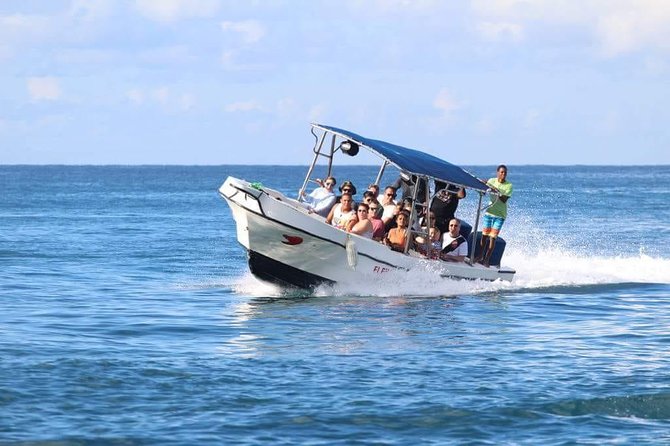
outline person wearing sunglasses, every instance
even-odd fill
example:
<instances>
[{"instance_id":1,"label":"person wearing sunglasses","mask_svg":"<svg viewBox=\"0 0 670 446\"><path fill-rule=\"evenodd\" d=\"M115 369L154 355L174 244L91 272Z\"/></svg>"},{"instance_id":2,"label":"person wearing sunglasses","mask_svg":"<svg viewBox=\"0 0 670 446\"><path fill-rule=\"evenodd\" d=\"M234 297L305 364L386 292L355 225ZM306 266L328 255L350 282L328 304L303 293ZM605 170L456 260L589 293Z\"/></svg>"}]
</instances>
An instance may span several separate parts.
<instances>
[{"instance_id":1,"label":"person wearing sunglasses","mask_svg":"<svg viewBox=\"0 0 670 446\"><path fill-rule=\"evenodd\" d=\"M454 218L450 220L448 227L450 228L443 236L442 245L442 249L440 253L440 258L446 261L461 262L465 261L468 251L468 245L467 241L460 233L460 220Z\"/></svg>"},{"instance_id":2,"label":"person wearing sunglasses","mask_svg":"<svg viewBox=\"0 0 670 446\"><path fill-rule=\"evenodd\" d=\"M382 220L386 224L394 220L397 214L396 209L396 203L395 198L397 193L395 188L391 186L387 186L384 191L383 195L380 195L381 198L379 200L383 208Z\"/></svg>"},{"instance_id":3,"label":"person wearing sunglasses","mask_svg":"<svg viewBox=\"0 0 670 446\"><path fill-rule=\"evenodd\" d=\"M343 194L349 194L353 198L354 194L355 196L357 192L357 190L353 183L349 180L346 180L340 185L339 190L342 195L336 197L336 203L340 203ZM354 199L352 202L352 206L355 206L356 201Z\"/></svg>"},{"instance_id":4,"label":"person wearing sunglasses","mask_svg":"<svg viewBox=\"0 0 670 446\"><path fill-rule=\"evenodd\" d=\"M355 218L356 214L353 205L353 199L351 195L347 193L343 193L340 202L334 205L326 218L326 223L330 224L340 229L346 230L350 219Z\"/></svg>"},{"instance_id":5,"label":"person wearing sunglasses","mask_svg":"<svg viewBox=\"0 0 670 446\"><path fill-rule=\"evenodd\" d=\"M367 238L373 238L373 226L371 221L369 218L369 205L366 203L360 203L356 210L356 216L350 219L348 224L347 231Z\"/></svg>"},{"instance_id":6,"label":"person wearing sunglasses","mask_svg":"<svg viewBox=\"0 0 670 446\"><path fill-rule=\"evenodd\" d=\"M374 201L369 204L369 213L368 217L371 221L373 226L373 233L372 238L375 240L380 241L384 238L385 232L385 227L384 223L381 218L383 214L384 209L378 201Z\"/></svg>"},{"instance_id":7,"label":"person wearing sunglasses","mask_svg":"<svg viewBox=\"0 0 670 446\"><path fill-rule=\"evenodd\" d=\"M313 190L307 197L305 201L309 212L315 213L323 217L327 217L329 213L336 201L336 196L333 190L337 180L331 176L325 179L325 181L318 179L315 180L320 186Z\"/></svg>"},{"instance_id":8,"label":"person wearing sunglasses","mask_svg":"<svg viewBox=\"0 0 670 446\"><path fill-rule=\"evenodd\" d=\"M436 220L434 212L430 211L430 226L427 226L427 220L424 218L422 223L421 230L429 236L427 237L421 235L414 238L417 251L423 254L428 255L432 258L435 258L442 249L442 235L440 230L436 226Z\"/></svg>"}]
</instances>

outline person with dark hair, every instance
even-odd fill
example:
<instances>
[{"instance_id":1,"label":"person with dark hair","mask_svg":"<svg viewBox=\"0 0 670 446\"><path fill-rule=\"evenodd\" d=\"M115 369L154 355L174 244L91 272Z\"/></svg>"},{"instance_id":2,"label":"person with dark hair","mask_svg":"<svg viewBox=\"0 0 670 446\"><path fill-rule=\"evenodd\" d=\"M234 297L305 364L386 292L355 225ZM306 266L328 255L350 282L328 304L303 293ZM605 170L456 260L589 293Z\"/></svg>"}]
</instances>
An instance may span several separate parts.
<instances>
[{"instance_id":1,"label":"person with dark hair","mask_svg":"<svg viewBox=\"0 0 670 446\"><path fill-rule=\"evenodd\" d=\"M349 193L354 196L357 192L356 188L353 183L349 180L345 180L341 185L338 190L342 193Z\"/></svg>"},{"instance_id":2,"label":"person with dark hair","mask_svg":"<svg viewBox=\"0 0 670 446\"><path fill-rule=\"evenodd\" d=\"M308 210L324 217L326 217L336 201L336 197L333 188L336 183L336 179L331 176L324 180L316 179L316 181L320 186L315 189L309 194L307 196L305 203L307 206Z\"/></svg>"},{"instance_id":3,"label":"person with dark hair","mask_svg":"<svg viewBox=\"0 0 670 446\"><path fill-rule=\"evenodd\" d=\"M373 239L379 241L383 240L385 233L385 227L384 223L381 218L383 213L383 208L380 203L375 201L369 204L369 217L373 225Z\"/></svg>"},{"instance_id":4,"label":"person with dark hair","mask_svg":"<svg viewBox=\"0 0 670 446\"><path fill-rule=\"evenodd\" d=\"M336 198L336 203L340 203L343 194L349 194L352 198L352 206L355 201L354 202L353 197L357 192L356 188L352 182L348 180L346 180L340 185L339 190L342 194Z\"/></svg>"},{"instance_id":5,"label":"person with dark hair","mask_svg":"<svg viewBox=\"0 0 670 446\"><path fill-rule=\"evenodd\" d=\"M440 252L440 257L442 260L460 262L465 261L468 251L468 245L467 241L460 233L460 221L454 217L449 223L449 228L448 232L444 233L442 243L442 249Z\"/></svg>"},{"instance_id":6,"label":"person with dark hair","mask_svg":"<svg viewBox=\"0 0 670 446\"><path fill-rule=\"evenodd\" d=\"M415 249L422 254L426 255L437 256L442 248L441 233L435 225L436 221L434 213L431 211L429 216L430 226L428 226L427 219L423 219L421 230L426 235L419 235L414 238L415 244Z\"/></svg>"},{"instance_id":7,"label":"person with dark hair","mask_svg":"<svg viewBox=\"0 0 670 446\"><path fill-rule=\"evenodd\" d=\"M353 205L353 199L349 193L343 193L340 203L335 204L331 209L326 219L326 223L330 224L341 229L346 229L349 219L355 217L355 213Z\"/></svg>"},{"instance_id":8,"label":"person with dark hair","mask_svg":"<svg viewBox=\"0 0 670 446\"><path fill-rule=\"evenodd\" d=\"M411 175L405 172L402 172L398 178L392 185L396 190L402 189L401 199L410 198L414 198L414 188L417 181L417 175ZM418 186L417 203L424 203L426 199L427 182L423 179L418 180Z\"/></svg>"},{"instance_id":9,"label":"person with dark hair","mask_svg":"<svg viewBox=\"0 0 670 446\"><path fill-rule=\"evenodd\" d=\"M366 190L363 195L363 202L369 204L372 202L377 200L377 193L376 195L373 191L367 190Z\"/></svg>"},{"instance_id":10,"label":"person with dark hair","mask_svg":"<svg viewBox=\"0 0 670 446\"><path fill-rule=\"evenodd\" d=\"M355 217L351 218L347 226L347 232L353 233L368 238L372 239L374 230L372 222L369 217L369 205L366 203L360 203L357 208Z\"/></svg>"},{"instance_id":11,"label":"person with dark hair","mask_svg":"<svg viewBox=\"0 0 670 446\"><path fill-rule=\"evenodd\" d=\"M506 180L507 176L507 167L502 164L497 167L497 177L488 179L487 184L493 193L490 195L491 203L483 217L483 225L481 243L480 247L481 251L477 261L488 267L496 242L498 235L507 216L507 203L513 192L513 188L512 183Z\"/></svg>"},{"instance_id":12,"label":"person with dark hair","mask_svg":"<svg viewBox=\"0 0 670 446\"><path fill-rule=\"evenodd\" d=\"M395 199L396 195L396 189L391 186L387 186L384 191L384 193L379 200L383 208L383 212L382 219L385 225L394 219L397 214L395 211L396 203Z\"/></svg>"},{"instance_id":13,"label":"person with dark hair","mask_svg":"<svg viewBox=\"0 0 670 446\"><path fill-rule=\"evenodd\" d=\"M430 206L430 210L435 213L436 222L436 226L442 233L446 233L449 229L449 222L453 219L460 200L466 196L465 188L461 188L436 180L435 183L436 192L431 201Z\"/></svg>"},{"instance_id":14,"label":"person with dark hair","mask_svg":"<svg viewBox=\"0 0 670 446\"><path fill-rule=\"evenodd\" d=\"M383 241L385 245L389 246L393 251L404 252L405 247L409 233L408 225L409 223L409 214L403 210L397 215L396 220L397 227L390 229Z\"/></svg>"}]
</instances>

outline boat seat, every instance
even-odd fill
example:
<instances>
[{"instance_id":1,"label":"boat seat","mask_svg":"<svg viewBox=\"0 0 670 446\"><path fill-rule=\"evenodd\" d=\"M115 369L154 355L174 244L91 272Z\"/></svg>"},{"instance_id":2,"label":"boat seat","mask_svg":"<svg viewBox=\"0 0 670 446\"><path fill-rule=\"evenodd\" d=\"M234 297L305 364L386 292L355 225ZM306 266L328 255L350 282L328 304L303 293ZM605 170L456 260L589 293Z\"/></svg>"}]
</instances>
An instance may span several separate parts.
<instances>
[{"instance_id":1,"label":"boat seat","mask_svg":"<svg viewBox=\"0 0 670 446\"><path fill-rule=\"evenodd\" d=\"M490 265L500 265L503 254L506 246L506 242L502 237L498 237L492 254L490 260ZM468 238L468 257L470 257L473 247L475 250L475 258L480 254L481 231L477 231L476 243L473 243L473 238L474 234L470 234Z\"/></svg>"}]
</instances>

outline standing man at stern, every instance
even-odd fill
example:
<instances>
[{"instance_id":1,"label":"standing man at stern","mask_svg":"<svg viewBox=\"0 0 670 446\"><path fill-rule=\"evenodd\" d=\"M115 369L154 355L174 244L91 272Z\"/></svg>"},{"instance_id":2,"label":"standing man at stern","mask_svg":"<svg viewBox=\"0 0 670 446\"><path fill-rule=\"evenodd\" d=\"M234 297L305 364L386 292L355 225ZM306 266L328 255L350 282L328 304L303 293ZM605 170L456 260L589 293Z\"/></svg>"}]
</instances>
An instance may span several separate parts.
<instances>
[{"instance_id":1,"label":"standing man at stern","mask_svg":"<svg viewBox=\"0 0 670 446\"><path fill-rule=\"evenodd\" d=\"M481 243L481 251L477 261L488 267L490 263L490 259L494 249L498 235L507 216L507 201L511 197L513 190L512 183L506 180L507 174L507 167L501 164L497 168L497 177L489 179L486 184L493 190L494 194L491 194L491 204L484 215Z\"/></svg>"}]
</instances>

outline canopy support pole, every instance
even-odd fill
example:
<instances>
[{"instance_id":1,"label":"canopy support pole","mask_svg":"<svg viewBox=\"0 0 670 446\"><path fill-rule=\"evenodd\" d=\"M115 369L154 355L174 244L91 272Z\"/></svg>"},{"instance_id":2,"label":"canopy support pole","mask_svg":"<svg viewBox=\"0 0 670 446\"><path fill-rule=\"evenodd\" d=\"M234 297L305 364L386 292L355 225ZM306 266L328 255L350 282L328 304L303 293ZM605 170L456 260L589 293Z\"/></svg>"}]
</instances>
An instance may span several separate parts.
<instances>
[{"instance_id":1,"label":"canopy support pole","mask_svg":"<svg viewBox=\"0 0 670 446\"><path fill-rule=\"evenodd\" d=\"M386 167L389 163L387 160L384 160L381 166L374 183L378 185L381 193L384 190L381 185L380 182Z\"/></svg>"},{"instance_id":2,"label":"canopy support pole","mask_svg":"<svg viewBox=\"0 0 670 446\"><path fill-rule=\"evenodd\" d=\"M479 199L474 227L473 230L473 244L471 253L470 258L470 263L474 265L474 258L476 249L478 228L482 207L482 202L484 193L480 191L479 194Z\"/></svg>"},{"instance_id":3,"label":"canopy support pole","mask_svg":"<svg viewBox=\"0 0 670 446\"><path fill-rule=\"evenodd\" d=\"M309 180L316 164L318 158L321 154L322 147L326 137L326 133L325 131L319 139L315 133L314 135L314 128L312 128L312 132L316 139L315 145L313 149L315 155L313 160L311 164L301 188L298 193L298 201L302 202L304 198L304 194ZM331 146L331 155L327 157L329 157L329 165L328 174L329 176L332 164L332 153L333 151ZM335 135L333 135L333 146L334 142Z\"/></svg>"},{"instance_id":4,"label":"canopy support pole","mask_svg":"<svg viewBox=\"0 0 670 446\"><path fill-rule=\"evenodd\" d=\"M412 209L410 213L410 216L407 230L408 236L406 240L404 249L404 253L407 254L410 244L412 240L412 226L415 218L417 214L417 204L416 200L418 195L419 187L419 182L422 180L426 182L426 188L428 192L428 181L427 177L420 177L417 175L411 175L411 178L415 179L414 186L412 201Z\"/></svg>"}]
</instances>

